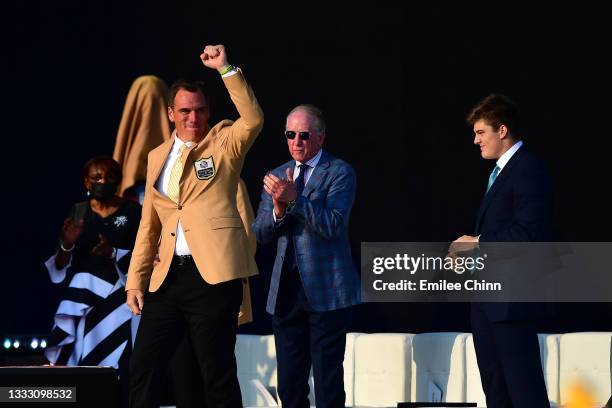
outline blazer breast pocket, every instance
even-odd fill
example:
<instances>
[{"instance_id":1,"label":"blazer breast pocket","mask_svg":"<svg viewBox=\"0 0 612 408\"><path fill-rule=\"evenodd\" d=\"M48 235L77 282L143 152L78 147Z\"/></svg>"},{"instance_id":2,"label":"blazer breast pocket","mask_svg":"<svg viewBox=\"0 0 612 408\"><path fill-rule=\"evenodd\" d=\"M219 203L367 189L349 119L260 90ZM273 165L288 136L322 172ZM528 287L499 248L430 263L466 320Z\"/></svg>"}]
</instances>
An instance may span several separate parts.
<instances>
[{"instance_id":1,"label":"blazer breast pocket","mask_svg":"<svg viewBox=\"0 0 612 408\"><path fill-rule=\"evenodd\" d=\"M211 229L236 228L242 228L243 224L240 217L216 217L208 219L210 224Z\"/></svg>"}]
</instances>

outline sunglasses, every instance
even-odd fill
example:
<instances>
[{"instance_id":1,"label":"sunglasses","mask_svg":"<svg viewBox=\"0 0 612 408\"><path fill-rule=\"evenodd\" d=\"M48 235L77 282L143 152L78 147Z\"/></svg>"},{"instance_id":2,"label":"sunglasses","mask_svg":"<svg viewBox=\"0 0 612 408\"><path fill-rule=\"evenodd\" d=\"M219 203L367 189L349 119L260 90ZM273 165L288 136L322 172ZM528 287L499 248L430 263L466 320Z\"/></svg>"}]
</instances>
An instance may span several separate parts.
<instances>
[{"instance_id":1,"label":"sunglasses","mask_svg":"<svg viewBox=\"0 0 612 408\"><path fill-rule=\"evenodd\" d=\"M296 131L285 131L285 135L287 139L293 140L297 136L301 137L299 138L304 141L309 140L310 136L310 132L308 131L294 132Z\"/></svg>"}]
</instances>

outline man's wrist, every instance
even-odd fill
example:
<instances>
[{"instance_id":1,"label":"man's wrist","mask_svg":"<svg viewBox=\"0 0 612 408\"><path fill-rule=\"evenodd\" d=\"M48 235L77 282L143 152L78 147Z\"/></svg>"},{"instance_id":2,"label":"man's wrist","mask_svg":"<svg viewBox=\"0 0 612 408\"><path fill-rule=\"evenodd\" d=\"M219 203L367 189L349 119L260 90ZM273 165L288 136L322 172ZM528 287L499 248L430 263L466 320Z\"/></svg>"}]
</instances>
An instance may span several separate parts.
<instances>
[{"instance_id":1,"label":"man's wrist","mask_svg":"<svg viewBox=\"0 0 612 408\"><path fill-rule=\"evenodd\" d=\"M287 207L285 206L275 206L274 209L274 214L276 218L276 219L280 219L284 217L286 213Z\"/></svg>"},{"instance_id":2,"label":"man's wrist","mask_svg":"<svg viewBox=\"0 0 612 408\"><path fill-rule=\"evenodd\" d=\"M223 67L218 69L218 71L221 76L225 75L230 72L236 69L235 68L233 65L229 64L225 64Z\"/></svg>"}]
</instances>

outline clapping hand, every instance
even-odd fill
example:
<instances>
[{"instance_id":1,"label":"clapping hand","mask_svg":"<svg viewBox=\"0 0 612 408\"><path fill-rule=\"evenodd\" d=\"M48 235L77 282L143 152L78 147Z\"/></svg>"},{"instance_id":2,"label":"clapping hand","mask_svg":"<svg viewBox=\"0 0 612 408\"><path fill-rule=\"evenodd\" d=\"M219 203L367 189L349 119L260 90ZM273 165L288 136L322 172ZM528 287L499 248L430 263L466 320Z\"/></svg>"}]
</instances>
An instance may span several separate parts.
<instances>
[{"instance_id":1,"label":"clapping hand","mask_svg":"<svg viewBox=\"0 0 612 408\"><path fill-rule=\"evenodd\" d=\"M274 199L282 203L286 204L296 199L297 195L297 192L295 184L293 180L293 170L288 167L286 171L287 179L281 179L271 173L266 174L264 178L264 188L272 197Z\"/></svg>"},{"instance_id":2,"label":"clapping hand","mask_svg":"<svg viewBox=\"0 0 612 408\"><path fill-rule=\"evenodd\" d=\"M65 219L63 224L62 231L62 245L67 248L72 247L82 233L84 226L84 220L76 221L70 217Z\"/></svg>"},{"instance_id":3,"label":"clapping hand","mask_svg":"<svg viewBox=\"0 0 612 408\"><path fill-rule=\"evenodd\" d=\"M278 217L284 216L287 204L293 201L297 198L297 192L295 184L293 180L293 169L289 167L286 170L287 179L282 179L271 173L266 174L264 178L264 189L272 198L274 206L275 215Z\"/></svg>"},{"instance_id":4,"label":"clapping hand","mask_svg":"<svg viewBox=\"0 0 612 408\"><path fill-rule=\"evenodd\" d=\"M107 258L111 258L113 253L113 248L109 243L106 237L105 238L102 234L98 234L99 242L95 245L91 251L91 255L98 256L106 257Z\"/></svg>"}]
</instances>

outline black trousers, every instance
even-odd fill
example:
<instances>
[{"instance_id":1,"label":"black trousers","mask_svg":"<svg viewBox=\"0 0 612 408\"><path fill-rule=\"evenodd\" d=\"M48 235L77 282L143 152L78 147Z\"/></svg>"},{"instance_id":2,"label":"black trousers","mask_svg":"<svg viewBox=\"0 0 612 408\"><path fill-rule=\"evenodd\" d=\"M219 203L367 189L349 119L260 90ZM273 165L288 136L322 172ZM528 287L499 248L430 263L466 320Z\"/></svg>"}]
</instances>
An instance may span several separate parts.
<instances>
[{"instance_id":1,"label":"black trousers","mask_svg":"<svg viewBox=\"0 0 612 408\"><path fill-rule=\"evenodd\" d=\"M189 333L186 332L171 360L170 364L169 379L172 383L174 402L177 408L207 408L202 376L199 364L193 346L193 342Z\"/></svg>"},{"instance_id":2,"label":"black trousers","mask_svg":"<svg viewBox=\"0 0 612 408\"><path fill-rule=\"evenodd\" d=\"M309 408L310 404L308 399L309 391L308 381L311 365L313 369L315 389L316 408L343 408L345 404L343 365L346 341L346 333L350 324L351 316L351 308L322 312L314 312L309 306L298 273L295 269L289 272L284 270L281 279L276 309L272 322L275 340L278 370L278 389L283 408Z\"/></svg>"},{"instance_id":3,"label":"black trousers","mask_svg":"<svg viewBox=\"0 0 612 408\"><path fill-rule=\"evenodd\" d=\"M475 303L471 308L471 322L476 355L488 408L550 408L541 363L537 333L533 322L525 321L513 321L491 322L482 308L482 304Z\"/></svg>"},{"instance_id":4,"label":"black trousers","mask_svg":"<svg viewBox=\"0 0 612 408\"><path fill-rule=\"evenodd\" d=\"M234 352L239 308L242 300L242 282L238 279L214 285L208 284L203 280L194 264L180 265L173 262L165 281L159 291L146 293L141 319L130 364L130 408L154 407L158 404L164 371L171 357L188 329L204 383L203 386L206 391L206 401L209 407L224 407L241 408L242 404Z\"/></svg>"}]
</instances>

